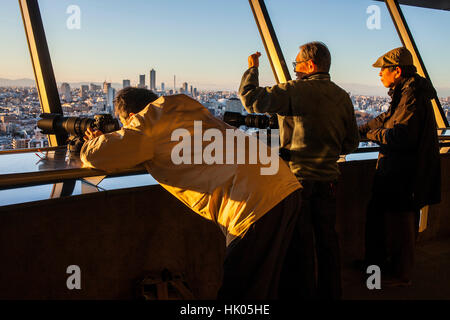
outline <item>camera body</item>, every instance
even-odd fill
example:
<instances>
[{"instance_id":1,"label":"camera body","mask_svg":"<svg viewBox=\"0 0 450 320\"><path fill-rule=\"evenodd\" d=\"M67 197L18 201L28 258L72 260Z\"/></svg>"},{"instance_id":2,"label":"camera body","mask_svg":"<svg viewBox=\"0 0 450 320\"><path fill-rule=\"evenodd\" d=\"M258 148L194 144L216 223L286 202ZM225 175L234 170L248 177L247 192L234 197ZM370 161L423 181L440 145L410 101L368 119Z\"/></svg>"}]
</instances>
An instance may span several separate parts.
<instances>
[{"instance_id":1,"label":"camera body","mask_svg":"<svg viewBox=\"0 0 450 320\"><path fill-rule=\"evenodd\" d=\"M79 153L84 142L83 138L86 130L89 128L93 131L98 130L102 131L103 133L107 133L119 130L120 126L118 120L114 118L109 114L99 114L94 116L94 118L80 117L65 117L60 114L44 113L40 115L41 119L37 123L38 128L45 134L58 134L69 135L68 144L68 148L70 152L75 152Z\"/></svg>"}]
</instances>

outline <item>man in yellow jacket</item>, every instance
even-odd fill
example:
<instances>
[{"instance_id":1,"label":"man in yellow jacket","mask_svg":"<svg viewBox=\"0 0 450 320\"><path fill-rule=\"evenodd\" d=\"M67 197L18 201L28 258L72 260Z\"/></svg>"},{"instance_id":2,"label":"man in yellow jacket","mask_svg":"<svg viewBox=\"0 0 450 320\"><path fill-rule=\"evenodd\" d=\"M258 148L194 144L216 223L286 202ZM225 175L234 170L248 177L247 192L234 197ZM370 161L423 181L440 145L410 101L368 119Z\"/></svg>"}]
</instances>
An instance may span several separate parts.
<instances>
[{"instance_id":1,"label":"man in yellow jacket","mask_svg":"<svg viewBox=\"0 0 450 320\"><path fill-rule=\"evenodd\" d=\"M227 250L224 266L223 284L217 296L222 299L237 298L261 299L278 297L283 263L299 214L301 185L284 162L272 150L270 167L255 160L255 155L268 154L270 148L256 139L212 116L206 108L196 101L185 95L164 96L159 98L150 90L129 87L120 91L115 100L115 110L124 126L120 130L106 134L90 131L86 132L85 143L80 154L84 166L112 172L116 170L142 165L162 186L195 212L218 225L226 236Z\"/></svg>"}]
</instances>

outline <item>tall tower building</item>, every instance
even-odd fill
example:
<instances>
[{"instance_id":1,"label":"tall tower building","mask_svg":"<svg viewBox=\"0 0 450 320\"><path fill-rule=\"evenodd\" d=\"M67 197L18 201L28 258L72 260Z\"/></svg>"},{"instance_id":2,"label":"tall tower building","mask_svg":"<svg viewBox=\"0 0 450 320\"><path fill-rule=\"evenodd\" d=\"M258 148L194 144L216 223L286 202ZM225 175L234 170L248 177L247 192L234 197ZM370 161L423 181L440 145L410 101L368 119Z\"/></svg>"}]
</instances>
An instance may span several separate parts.
<instances>
[{"instance_id":1,"label":"tall tower building","mask_svg":"<svg viewBox=\"0 0 450 320\"><path fill-rule=\"evenodd\" d=\"M113 114L113 108L115 93L115 89L111 87L109 87L108 90L108 92L106 96L107 100L106 107L106 111L112 114Z\"/></svg>"},{"instance_id":2,"label":"tall tower building","mask_svg":"<svg viewBox=\"0 0 450 320\"><path fill-rule=\"evenodd\" d=\"M111 86L111 83L107 83L106 80L103 84L103 92L104 94L108 94L108 90Z\"/></svg>"},{"instance_id":3,"label":"tall tower building","mask_svg":"<svg viewBox=\"0 0 450 320\"><path fill-rule=\"evenodd\" d=\"M165 91L165 84L163 81L161 84L161 91Z\"/></svg>"},{"instance_id":4,"label":"tall tower building","mask_svg":"<svg viewBox=\"0 0 450 320\"><path fill-rule=\"evenodd\" d=\"M190 95L193 96L193 87L191 84L190 89Z\"/></svg>"},{"instance_id":5,"label":"tall tower building","mask_svg":"<svg viewBox=\"0 0 450 320\"><path fill-rule=\"evenodd\" d=\"M144 75L140 75L139 78L139 83L138 87L141 88L145 88L145 73Z\"/></svg>"},{"instance_id":6,"label":"tall tower building","mask_svg":"<svg viewBox=\"0 0 450 320\"><path fill-rule=\"evenodd\" d=\"M174 82L173 91L175 94L176 90L176 75L174 75Z\"/></svg>"},{"instance_id":7,"label":"tall tower building","mask_svg":"<svg viewBox=\"0 0 450 320\"><path fill-rule=\"evenodd\" d=\"M68 101L72 101L71 91L70 86L68 83L62 83L60 91L64 98L64 100Z\"/></svg>"},{"instance_id":8,"label":"tall tower building","mask_svg":"<svg viewBox=\"0 0 450 320\"><path fill-rule=\"evenodd\" d=\"M150 72L150 90L156 90L156 72L153 68Z\"/></svg>"},{"instance_id":9,"label":"tall tower building","mask_svg":"<svg viewBox=\"0 0 450 320\"><path fill-rule=\"evenodd\" d=\"M184 82L182 86L183 92L183 93L187 94L188 92L188 83L186 82Z\"/></svg>"},{"instance_id":10,"label":"tall tower building","mask_svg":"<svg viewBox=\"0 0 450 320\"><path fill-rule=\"evenodd\" d=\"M85 99L87 96L87 94L89 90L89 86L87 85L81 85L80 93L80 97L83 99Z\"/></svg>"},{"instance_id":11,"label":"tall tower building","mask_svg":"<svg viewBox=\"0 0 450 320\"><path fill-rule=\"evenodd\" d=\"M131 84L130 80L126 79L124 80L123 81L123 88L130 87L131 85Z\"/></svg>"}]
</instances>

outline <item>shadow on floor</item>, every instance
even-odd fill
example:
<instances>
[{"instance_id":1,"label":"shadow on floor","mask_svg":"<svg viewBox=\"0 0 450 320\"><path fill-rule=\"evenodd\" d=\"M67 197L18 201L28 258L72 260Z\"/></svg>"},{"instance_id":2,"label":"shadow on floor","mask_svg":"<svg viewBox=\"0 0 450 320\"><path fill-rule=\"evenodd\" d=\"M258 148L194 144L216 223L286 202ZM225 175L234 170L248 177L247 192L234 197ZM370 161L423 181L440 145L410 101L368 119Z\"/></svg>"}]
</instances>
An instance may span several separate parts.
<instances>
[{"instance_id":1,"label":"shadow on floor","mask_svg":"<svg viewBox=\"0 0 450 320\"><path fill-rule=\"evenodd\" d=\"M412 281L412 286L406 287L391 288L382 286L379 290L371 290L367 289L366 282L367 277L363 278L361 273L351 267L353 261L344 261L344 267L342 272L343 282L343 299L348 300L430 300L450 300L450 239L428 242L420 244L416 247L416 259L414 273Z\"/></svg>"}]
</instances>

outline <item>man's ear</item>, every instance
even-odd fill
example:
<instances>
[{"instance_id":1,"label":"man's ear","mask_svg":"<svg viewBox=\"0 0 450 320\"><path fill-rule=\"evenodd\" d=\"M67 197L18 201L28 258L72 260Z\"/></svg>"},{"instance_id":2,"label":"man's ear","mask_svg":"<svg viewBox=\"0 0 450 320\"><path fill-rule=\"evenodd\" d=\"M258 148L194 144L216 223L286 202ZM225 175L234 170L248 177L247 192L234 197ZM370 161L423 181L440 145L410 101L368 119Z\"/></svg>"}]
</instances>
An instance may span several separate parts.
<instances>
[{"instance_id":1,"label":"man's ear","mask_svg":"<svg viewBox=\"0 0 450 320\"><path fill-rule=\"evenodd\" d=\"M401 68L397 66L395 70L397 71L396 76L395 74L395 78L397 78L401 77L402 73L402 69Z\"/></svg>"},{"instance_id":2,"label":"man's ear","mask_svg":"<svg viewBox=\"0 0 450 320\"><path fill-rule=\"evenodd\" d=\"M317 66L314 62L313 60L308 60L307 62L308 68L308 72L311 73L316 72L318 71L318 67Z\"/></svg>"}]
</instances>

